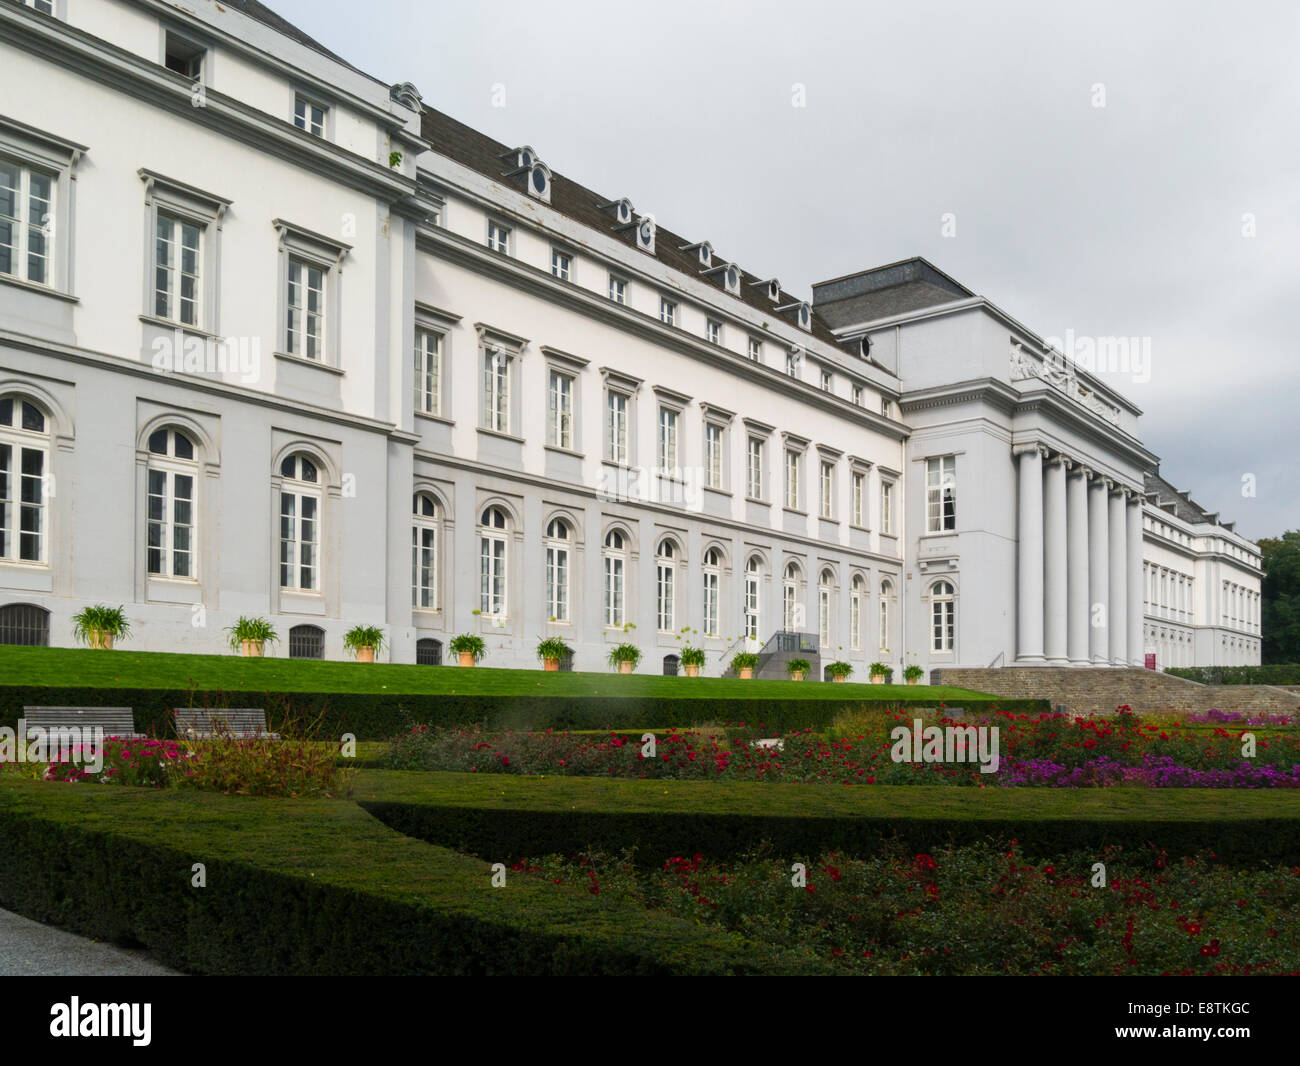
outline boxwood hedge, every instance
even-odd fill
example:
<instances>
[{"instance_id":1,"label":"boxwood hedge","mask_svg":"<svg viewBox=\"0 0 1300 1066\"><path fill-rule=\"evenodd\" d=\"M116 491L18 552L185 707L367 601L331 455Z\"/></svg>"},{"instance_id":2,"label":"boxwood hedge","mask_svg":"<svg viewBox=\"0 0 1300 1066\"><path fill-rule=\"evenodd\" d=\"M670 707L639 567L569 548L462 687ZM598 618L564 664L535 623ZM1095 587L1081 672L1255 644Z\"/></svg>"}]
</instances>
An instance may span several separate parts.
<instances>
[{"instance_id":1,"label":"boxwood hedge","mask_svg":"<svg viewBox=\"0 0 1300 1066\"><path fill-rule=\"evenodd\" d=\"M776 731L824 726L846 710L871 707L908 708L916 702L831 699L731 699L483 694L394 694L219 691L0 685L0 725L15 726L24 706L132 706L137 732L169 736L172 707L265 707L270 729L283 732L286 718L311 727L317 737L336 737L350 732L360 740L388 739L410 724L464 725L478 723L501 729L589 729L689 727L710 722L759 722ZM945 707L984 710L992 707L1026 714L1051 711L1046 700L981 699L945 701Z\"/></svg>"}]
</instances>

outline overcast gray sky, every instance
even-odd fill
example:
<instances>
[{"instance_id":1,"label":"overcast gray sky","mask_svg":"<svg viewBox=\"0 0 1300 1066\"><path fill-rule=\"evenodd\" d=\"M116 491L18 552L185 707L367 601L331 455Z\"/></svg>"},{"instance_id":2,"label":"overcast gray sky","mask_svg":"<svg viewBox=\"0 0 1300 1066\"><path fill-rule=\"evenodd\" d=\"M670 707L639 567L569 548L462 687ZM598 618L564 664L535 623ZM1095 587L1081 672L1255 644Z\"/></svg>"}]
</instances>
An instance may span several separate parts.
<instances>
[{"instance_id":1,"label":"overcast gray sky","mask_svg":"<svg viewBox=\"0 0 1300 1066\"><path fill-rule=\"evenodd\" d=\"M1142 441L1161 457L1164 476L1255 538L1300 527L1300 374L1295 366L1300 315L1300 8L1291 2L1177 3L903 3L656 0L637 4L567 0L417 3L412 0L267 0L276 11L374 77L416 83L427 103L507 143L531 143L552 168L610 196L624 196L679 234L711 241L718 253L807 297L815 281L920 254L1042 335L1151 338L1150 381L1119 372L1106 378L1143 408ZM955 215L956 236L942 235L944 215ZM1256 477L1256 496L1242 496L1246 474ZM804 86L806 107L794 107L795 84ZM497 84L504 86L505 107L492 106Z\"/></svg>"}]
</instances>

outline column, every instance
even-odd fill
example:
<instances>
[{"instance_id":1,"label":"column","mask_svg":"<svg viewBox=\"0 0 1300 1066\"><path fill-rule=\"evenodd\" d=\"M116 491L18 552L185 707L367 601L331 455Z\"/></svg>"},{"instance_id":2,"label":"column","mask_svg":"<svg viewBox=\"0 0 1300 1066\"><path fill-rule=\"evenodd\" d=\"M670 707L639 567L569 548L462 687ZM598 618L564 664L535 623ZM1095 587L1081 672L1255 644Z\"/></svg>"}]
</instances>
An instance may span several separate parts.
<instances>
[{"instance_id":1,"label":"column","mask_svg":"<svg viewBox=\"0 0 1300 1066\"><path fill-rule=\"evenodd\" d=\"M1143 557L1142 496L1133 493L1127 500L1127 547L1128 581L1127 657L1131 666L1144 666L1143 611Z\"/></svg>"},{"instance_id":2,"label":"column","mask_svg":"<svg viewBox=\"0 0 1300 1066\"><path fill-rule=\"evenodd\" d=\"M1043 660L1044 616L1044 572L1042 452L1036 444L1015 449L1018 460L1018 565L1017 662L1021 664L1041 664Z\"/></svg>"},{"instance_id":3,"label":"column","mask_svg":"<svg viewBox=\"0 0 1300 1066\"><path fill-rule=\"evenodd\" d=\"M1067 664L1067 520L1066 473L1067 461L1058 454L1045 463L1044 498L1044 583L1045 587L1044 624L1044 654L1049 664L1062 665Z\"/></svg>"},{"instance_id":4,"label":"column","mask_svg":"<svg viewBox=\"0 0 1300 1066\"><path fill-rule=\"evenodd\" d=\"M1072 665L1089 665L1089 558L1088 513L1088 469L1076 465L1067 474L1067 524L1068 532L1067 555L1067 643L1069 660Z\"/></svg>"},{"instance_id":5,"label":"column","mask_svg":"<svg viewBox=\"0 0 1300 1066\"><path fill-rule=\"evenodd\" d=\"M1127 550L1126 491L1116 484L1109 495L1109 566L1108 657L1111 665L1124 665L1127 653L1128 589Z\"/></svg>"},{"instance_id":6,"label":"column","mask_svg":"<svg viewBox=\"0 0 1300 1066\"><path fill-rule=\"evenodd\" d=\"M1092 665L1104 665L1108 654L1108 619L1109 597L1108 572L1109 565L1108 544L1108 496L1110 481L1095 475L1088 485L1089 597L1089 652Z\"/></svg>"}]
</instances>

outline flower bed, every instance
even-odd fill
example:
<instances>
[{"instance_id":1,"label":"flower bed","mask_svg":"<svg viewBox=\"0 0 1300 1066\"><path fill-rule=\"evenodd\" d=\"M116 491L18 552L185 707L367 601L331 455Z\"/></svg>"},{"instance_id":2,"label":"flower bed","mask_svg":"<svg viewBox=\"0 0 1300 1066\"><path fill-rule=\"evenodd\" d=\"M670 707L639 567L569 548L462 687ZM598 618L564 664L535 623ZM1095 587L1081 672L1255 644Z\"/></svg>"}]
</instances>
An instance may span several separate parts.
<instances>
[{"instance_id":1,"label":"flower bed","mask_svg":"<svg viewBox=\"0 0 1300 1066\"><path fill-rule=\"evenodd\" d=\"M806 884L793 884L792 863L764 853L721 865L700 855L675 856L653 871L610 856L544 857L519 861L513 870L533 879L581 888L589 897L638 902L652 911L739 932L771 947L808 947L847 973L946 975L1271 975L1300 973L1300 867L1256 870L1225 867L1210 853L1170 863L1161 853L1136 863L1114 852L1100 856L1109 867L1105 887L1093 887L1092 865L1099 855L1077 853L1037 862L1025 860L1014 841L1000 849L983 843L930 854L892 854L860 859L830 853L806 862Z\"/></svg>"},{"instance_id":2,"label":"flower bed","mask_svg":"<svg viewBox=\"0 0 1300 1066\"><path fill-rule=\"evenodd\" d=\"M82 751L75 748L50 762L43 771L43 780L73 783L90 782L161 788L195 788L242 795L297 797L330 797L350 794L353 770L336 765L337 753L332 747L308 742L219 735L207 740L183 742L150 738L136 739L112 738L105 739L102 763L96 772L89 769Z\"/></svg>"},{"instance_id":3,"label":"flower bed","mask_svg":"<svg viewBox=\"0 0 1300 1066\"><path fill-rule=\"evenodd\" d=\"M1144 723L1129 712L1106 719L1001 712L960 719L937 718L927 724L998 727L1001 764L997 773L983 774L975 763L894 762L890 730L914 722L908 711L878 712L851 720L859 729L830 728L824 735L807 730L785 733L780 747L755 744L765 730L749 727L709 732L670 730L656 734L654 755L648 758L637 735L503 732L471 728L432 729L421 725L393 739L385 763L389 768L523 774L551 774L646 778L772 781L844 784L921 784L977 786L1103 787L1114 785L1214 788L1300 788L1300 735L1279 729L1255 732L1256 756L1243 758L1243 729L1189 727L1172 722Z\"/></svg>"}]
</instances>

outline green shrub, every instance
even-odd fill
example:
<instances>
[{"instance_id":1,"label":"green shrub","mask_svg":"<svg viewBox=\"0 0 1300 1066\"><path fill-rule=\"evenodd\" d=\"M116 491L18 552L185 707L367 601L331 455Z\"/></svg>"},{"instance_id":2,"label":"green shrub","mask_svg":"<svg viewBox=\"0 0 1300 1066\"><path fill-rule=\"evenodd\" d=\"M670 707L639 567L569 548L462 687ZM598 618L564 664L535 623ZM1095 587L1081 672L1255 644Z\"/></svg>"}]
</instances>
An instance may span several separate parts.
<instances>
[{"instance_id":1,"label":"green shrub","mask_svg":"<svg viewBox=\"0 0 1300 1066\"><path fill-rule=\"evenodd\" d=\"M832 677L838 678L842 677L846 678L852 675L854 671L853 665L845 661L836 661L829 664L826 669Z\"/></svg>"},{"instance_id":2,"label":"green shrub","mask_svg":"<svg viewBox=\"0 0 1300 1066\"><path fill-rule=\"evenodd\" d=\"M459 634L449 642L449 649L452 654L459 655L465 653L471 654L475 663L481 661L487 654L486 646L482 637L475 634Z\"/></svg>"},{"instance_id":3,"label":"green shrub","mask_svg":"<svg viewBox=\"0 0 1300 1066\"><path fill-rule=\"evenodd\" d=\"M74 635L77 640L88 645L96 645L101 637L123 638L129 635L130 624L125 614L124 607L112 608L105 605L91 605L74 615L72 619L74 626Z\"/></svg>"},{"instance_id":4,"label":"green shrub","mask_svg":"<svg viewBox=\"0 0 1300 1066\"><path fill-rule=\"evenodd\" d=\"M278 642L278 635L269 620L258 617L239 616L235 624L225 629L230 646L238 651L245 641L264 644Z\"/></svg>"},{"instance_id":5,"label":"green shrub","mask_svg":"<svg viewBox=\"0 0 1300 1066\"><path fill-rule=\"evenodd\" d=\"M608 657L608 664L617 669L624 663L631 663L634 670L640 663L642 656L642 652L636 645L629 643L620 643L610 650Z\"/></svg>"},{"instance_id":6,"label":"green shrub","mask_svg":"<svg viewBox=\"0 0 1300 1066\"><path fill-rule=\"evenodd\" d=\"M738 674L744 669L753 669L757 667L759 662L759 657L756 653L748 652L739 652L733 656L730 665L732 670Z\"/></svg>"},{"instance_id":7,"label":"green shrub","mask_svg":"<svg viewBox=\"0 0 1300 1066\"><path fill-rule=\"evenodd\" d=\"M688 645L683 647L680 656L680 661L683 666L691 666L704 667L706 660L706 652L702 649Z\"/></svg>"},{"instance_id":8,"label":"green shrub","mask_svg":"<svg viewBox=\"0 0 1300 1066\"><path fill-rule=\"evenodd\" d=\"M790 675L797 673L801 673L806 677L811 669L811 665L808 660L800 658L794 658L787 661L786 666L787 673Z\"/></svg>"},{"instance_id":9,"label":"green shrub","mask_svg":"<svg viewBox=\"0 0 1300 1066\"><path fill-rule=\"evenodd\" d=\"M358 624L349 629L344 636L344 647L355 652L368 648L376 652L380 651L386 644L383 629L379 627Z\"/></svg>"},{"instance_id":10,"label":"green shrub","mask_svg":"<svg viewBox=\"0 0 1300 1066\"><path fill-rule=\"evenodd\" d=\"M1285 686L1300 685L1300 663L1242 666L1223 666L1172 668L1165 670L1168 674L1207 685L1278 685Z\"/></svg>"},{"instance_id":11,"label":"green shrub","mask_svg":"<svg viewBox=\"0 0 1300 1066\"><path fill-rule=\"evenodd\" d=\"M542 661L550 660L555 661L561 660L572 653L571 648L561 639L557 637L550 637L539 642L536 651L538 659Z\"/></svg>"}]
</instances>

